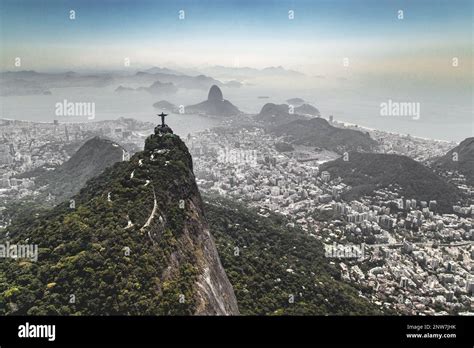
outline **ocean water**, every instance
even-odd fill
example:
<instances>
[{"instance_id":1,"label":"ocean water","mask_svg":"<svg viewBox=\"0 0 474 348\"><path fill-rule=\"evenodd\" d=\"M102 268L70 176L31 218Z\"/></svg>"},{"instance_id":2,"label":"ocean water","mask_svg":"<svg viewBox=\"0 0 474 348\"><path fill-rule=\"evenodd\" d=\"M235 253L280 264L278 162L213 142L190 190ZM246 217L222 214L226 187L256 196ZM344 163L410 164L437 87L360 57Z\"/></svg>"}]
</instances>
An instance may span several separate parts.
<instances>
[{"instance_id":1,"label":"ocean water","mask_svg":"<svg viewBox=\"0 0 474 348\"><path fill-rule=\"evenodd\" d=\"M250 113L259 112L262 106L267 102L284 103L288 98L299 97L318 108L321 113L322 117L328 118L332 114L335 120L357 124L365 127L426 138L461 142L465 138L474 136L474 118L472 101L472 88L467 88L461 91L457 90L433 90L421 88L378 88L359 86L355 87L349 86L327 88L323 86L289 91L278 88L267 88L249 87L239 90L234 89L227 91L228 99L243 110ZM420 110L419 118L408 116L381 116L381 103L387 103L389 99L395 102L414 102L419 104ZM268 96L268 99L257 99L258 95Z\"/></svg>"},{"instance_id":2,"label":"ocean water","mask_svg":"<svg viewBox=\"0 0 474 348\"><path fill-rule=\"evenodd\" d=\"M361 126L420 137L453 141L460 141L474 135L474 122L472 104L472 88L456 89L451 88L433 89L426 85L413 85L403 88L399 85L382 86L383 84L373 86L345 83L329 84L324 79L317 84L312 84L303 88L296 88L289 83L271 84L245 84L240 88L223 88L224 98L229 100L241 110L250 114L258 113L266 102L283 103L289 98L301 97L319 109L323 117L327 118L332 114L335 120L357 124ZM55 118L67 122L91 122L85 117L65 117L55 115L55 104L65 100L73 102L95 102L95 121L115 119L122 117L127 117L159 123L160 119L155 115L162 110L157 110L151 106L159 100L167 100L177 105L191 105L207 99L207 90L180 90L174 95L154 96L146 92L114 93L115 86L103 88L73 88L51 89L52 95L16 96L0 97L0 117L14 119L47 122L52 122ZM198 132L218 124L217 120L197 115L179 115L172 114L165 120L178 135ZM381 116L380 104L389 100L401 102L417 102L420 106L420 116L418 120L408 116ZM264 99L258 98L260 96L269 97Z\"/></svg>"},{"instance_id":3,"label":"ocean water","mask_svg":"<svg viewBox=\"0 0 474 348\"><path fill-rule=\"evenodd\" d=\"M90 122L106 120L113 120L121 117L132 118L142 121L148 121L161 124L161 118L156 115L162 111L156 109L151 105L164 98L157 98L145 92L135 92L119 94L108 88L64 88L60 89L51 89L52 95L12 96L0 96L0 118L35 121L40 122L51 122L56 119L65 122ZM218 124L218 120L197 115L189 115L171 114L166 118L166 122L176 134L184 136L210 128ZM56 103L63 103L64 99L70 102L95 102L95 118L90 121L87 116L68 117L56 115ZM185 98L175 98L179 101L183 100L183 103L194 102L197 96L187 93ZM201 91L204 96L206 93Z\"/></svg>"}]
</instances>

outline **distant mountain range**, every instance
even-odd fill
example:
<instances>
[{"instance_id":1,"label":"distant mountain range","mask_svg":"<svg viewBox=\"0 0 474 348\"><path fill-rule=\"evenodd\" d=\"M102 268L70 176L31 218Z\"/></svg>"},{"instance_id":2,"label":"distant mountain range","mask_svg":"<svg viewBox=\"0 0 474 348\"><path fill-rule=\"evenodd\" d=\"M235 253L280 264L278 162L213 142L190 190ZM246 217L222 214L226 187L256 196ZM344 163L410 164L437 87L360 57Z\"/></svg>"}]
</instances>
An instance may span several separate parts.
<instances>
[{"instance_id":1,"label":"distant mountain range","mask_svg":"<svg viewBox=\"0 0 474 348\"><path fill-rule=\"evenodd\" d=\"M83 87L103 87L113 85L118 86L116 91L121 91L142 90L149 91L154 88L153 85L158 84L157 88L167 88L169 93L173 93L169 88L175 89L179 88L186 89L201 89L208 90L212 85L225 86L231 88L239 88L242 84L237 81L222 82L206 75L189 76L167 68L159 68L155 67L144 71L140 71L132 75L124 72L114 72L87 74L73 72L55 73L42 73L34 71L10 71L0 73L0 95L6 96L21 95L27 95L50 94L52 88ZM129 86L143 85L135 89ZM142 86L147 84L149 87Z\"/></svg>"},{"instance_id":2,"label":"distant mountain range","mask_svg":"<svg viewBox=\"0 0 474 348\"><path fill-rule=\"evenodd\" d=\"M74 72L56 73L40 73L33 71L18 71L16 72L6 72L0 73L0 95L6 96L15 95L27 95L50 94L50 89L55 88L80 87L103 87L113 83L113 77L109 74L79 74Z\"/></svg>"},{"instance_id":3,"label":"distant mountain range","mask_svg":"<svg viewBox=\"0 0 474 348\"><path fill-rule=\"evenodd\" d=\"M149 83L159 81L163 83L171 83L178 88L189 89L209 89L212 85L216 85L222 87L224 86L232 88L237 88L241 86L240 82L233 81L226 83L224 83L206 75L191 76L183 75L177 75L168 73L156 72L158 73L142 72L137 72L135 75L124 78L125 82L144 83Z\"/></svg>"},{"instance_id":4,"label":"distant mountain range","mask_svg":"<svg viewBox=\"0 0 474 348\"><path fill-rule=\"evenodd\" d=\"M234 67L213 66L196 69L181 68L171 69L164 67L154 67L137 72L131 75L125 71L86 73L78 73L73 71L54 73L45 73L33 71L9 71L0 73L0 95L6 96L19 95L29 95L50 94L52 88L80 87L102 87L111 85L122 86L119 90L131 88L130 85L145 84L149 85L158 81L163 84L172 83L176 88L191 89L209 89L213 84L220 87L237 88L243 86L239 79L274 76L286 76L290 77L305 76L301 73L281 67L270 67L259 69L244 67ZM210 76L223 76L225 83Z\"/></svg>"},{"instance_id":5,"label":"distant mountain range","mask_svg":"<svg viewBox=\"0 0 474 348\"><path fill-rule=\"evenodd\" d=\"M465 176L466 180L470 185L474 185L474 137L470 137L462 141L458 146L451 150L445 155L435 161L434 165L438 168L451 171L457 171Z\"/></svg>"},{"instance_id":6,"label":"distant mountain range","mask_svg":"<svg viewBox=\"0 0 474 348\"><path fill-rule=\"evenodd\" d=\"M150 68L143 71L150 74L156 74L158 73L163 74L182 75L187 75L176 70L165 68L167 67L154 67Z\"/></svg>"},{"instance_id":7,"label":"distant mountain range","mask_svg":"<svg viewBox=\"0 0 474 348\"><path fill-rule=\"evenodd\" d=\"M159 81L155 81L154 83L147 87L143 87L133 88L120 86L116 88L115 92L122 93L122 92L145 91L151 94L155 95L172 94L176 93L178 89L174 84L170 82L166 83L163 83Z\"/></svg>"},{"instance_id":8,"label":"distant mountain range","mask_svg":"<svg viewBox=\"0 0 474 348\"><path fill-rule=\"evenodd\" d=\"M221 90L217 85L213 85L209 91L207 100L197 104L185 107L185 113L194 113L207 115L212 116L223 116L221 117L233 116L241 114L240 110L230 102L227 100L223 99L223 95Z\"/></svg>"},{"instance_id":9,"label":"distant mountain range","mask_svg":"<svg viewBox=\"0 0 474 348\"><path fill-rule=\"evenodd\" d=\"M303 73L280 66L266 67L261 69L248 67L228 66L222 66L218 65L212 66L203 66L191 68L170 64L170 67L158 67L156 66L146 69L141 70L152 74L159 73L192 76L204 75L229 78L233 78L238 80L257 77L269 77L273 76L276 77L280 76L297 77L301 77L305 76Z\"/></svg>"},{"instance_id":10,"label":"distant mountain range","mask_svg":"<svg viewBox=\"0 0 474 348\"><path fill-rule=\"evenodd\" d=\"M203 67L196 69L205 74L213 76L240 79L247 79L259 77L267 77L274 76L276 77L281 76L290 77L302 77L305 75L302 73L297 71L286 69L281 66L273 67L268 67L261 69L252 68L248 67L236 67L214 66L208 67Z\"/></svg>"},{"instance_id":11,"label":"distant mountain range","mask_svg":"<svg viewBox=\"0 0 474 348\"><path fill-rule=\"evenodd\" d=\"M406 198L427 201L436 200L441 212L452 212L452 207L460 198L460 193L456 187L448 183L428 168L408 157L394 154L365 153L349 152L347 162L342 158L322 164L319 171L328 171L333 178L341 177L343 182L353 187L344 198L349 200L356 199L364 195L372 195L374 190L399 186L398 193Z\"/></svg>"}]
</instances>

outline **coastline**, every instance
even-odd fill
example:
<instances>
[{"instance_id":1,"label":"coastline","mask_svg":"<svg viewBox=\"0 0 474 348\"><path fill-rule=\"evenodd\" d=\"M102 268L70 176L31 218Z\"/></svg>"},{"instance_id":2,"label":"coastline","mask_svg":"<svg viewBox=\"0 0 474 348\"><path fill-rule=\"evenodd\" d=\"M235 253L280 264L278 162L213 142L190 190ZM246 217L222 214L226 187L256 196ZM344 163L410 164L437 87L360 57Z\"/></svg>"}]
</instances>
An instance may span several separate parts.
<instances>
[{"instance_id":1,"label":"coastline","mask_svg":"<svg viewBox=\"0 0 474 348\"><path fill-rule=\"evenodd\" d=\"M389 134L394 136L405 137L427 141L437 142L447 144L459 145L460 142L452 140L448 140L429 138L418 136L394 132L372 128L341 120L336 120L331 123L333 126L342 128L355 129L372 133L376 132ZM216 115L210 115L198 113L194 113L192 114L183 114L190 117L197 116L207 118L217 121L223 122L233 120L235 116L222 118ZM74 124L89 123L112 122L120 120L122 118L128 118L126 117L120 117L116 119L99 120L88 120L80 122L70 121L62 121L61 124ZM25 123L50 124L54 124L53 122L13 119L2 117L0 117L0 121L13 121ZM254 116L254 114L247 114L243 113L237 116ZM135 121L152 123L148 121L142 121L135 119ZM318 117L323 118L329 122L328 118L321 116ZM219 127L218 125L209 128Z\"/></svg>"},{"instance_id":2,"label":"coastline","mask_svg":"<svg viewBox=\"0 0 474 348\"><path fill-rule=\"evenodd\" d=\"M376 129L364 126L359 125L354 123L343 121L333 121L333 124L337 124L345 128L355 128L364 130L370 132L375 132L386 133L392 135L403 137L408 137L421 140L439 142L449 144L455 144L459 145L457 144L461 143L453 140L446 140L431 138L429 138L407 134L392 132L384 130Z\"/></svg>"}]
</instances>

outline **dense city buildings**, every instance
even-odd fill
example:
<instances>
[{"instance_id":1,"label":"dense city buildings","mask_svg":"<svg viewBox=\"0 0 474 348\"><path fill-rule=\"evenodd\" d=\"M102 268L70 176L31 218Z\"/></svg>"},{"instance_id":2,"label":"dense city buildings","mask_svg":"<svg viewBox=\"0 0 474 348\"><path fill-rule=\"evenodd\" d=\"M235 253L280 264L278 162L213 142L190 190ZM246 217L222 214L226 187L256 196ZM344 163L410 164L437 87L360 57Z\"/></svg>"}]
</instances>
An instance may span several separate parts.
<instances>
[{"instance_id":1,"label":"dense city buildings","mask_svg":"<svg viewBox=\"0 0 474 348\"><path fill-rule=\"evenodd\" d=\"M283 140L271 136L262 129L254 127L246 129L212 129L193 137L188 143L195 162L197 179L202 190L232 197L245 202L258 209L263 216L268 211L278 212L286 216L316 238L321 239L328 248L350 245L362 246L363 256L357 258L334 255L334 262L340 264L341 276L348 281L359 284L366 290L360 294L383 306L408 314L447 314L472 312L473 278L471 274L474 205L455 206L452 214L439 214L436 200L421 201L413 197L400 197L396 190L380 189L369 196L348 202L340 198L349 188L340 178L331 178L329 172L319 171L319 165L339 155L325 151L312 151L302 146L290 152L278 152L277 145ZM372 130L372 135L383 140L379 151L407 155L421 162L443 154L456 144L409 137ZM460 187L467 187L461 179Z\"/></svg>"}]
</instances>

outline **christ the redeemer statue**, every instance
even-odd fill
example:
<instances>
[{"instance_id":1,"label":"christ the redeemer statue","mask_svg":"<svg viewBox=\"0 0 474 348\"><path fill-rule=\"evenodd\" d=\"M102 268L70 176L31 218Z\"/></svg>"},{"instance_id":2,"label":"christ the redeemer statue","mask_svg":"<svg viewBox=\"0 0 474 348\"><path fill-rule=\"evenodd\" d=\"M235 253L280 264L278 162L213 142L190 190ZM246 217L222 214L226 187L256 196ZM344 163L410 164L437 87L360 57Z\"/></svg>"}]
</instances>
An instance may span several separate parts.
<instances>
[{"instance_id":1,"label":"christ the redeemer statue","mask_svg":"<svg viewBox=\"0 0 474 348\"><path fill-rule=\"evenodd\" d=\"M162 113L157 115L158 116L160 116L162 121L162 123L161 127L165 127L166 126L165 121L165 117L169 115L168 114L164 114L162 111Z\"/></svg>"},{"instance_id":2,"label":"christ the redeemer statue","mask_svg":"<svg viewBox=\"0 0 474 348\"><path fill-rule=\"evenodd\" d=\"M173 132L169 126L165 124L165 117L169 115L162 112L161 114L157 114L157 116L161 117L161 125L157 125L155 128L155 134L172 133L174 133Z\"/></svg>"}]
</instances>

